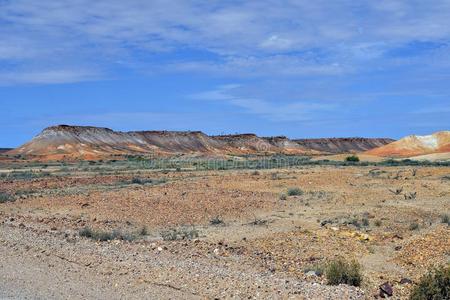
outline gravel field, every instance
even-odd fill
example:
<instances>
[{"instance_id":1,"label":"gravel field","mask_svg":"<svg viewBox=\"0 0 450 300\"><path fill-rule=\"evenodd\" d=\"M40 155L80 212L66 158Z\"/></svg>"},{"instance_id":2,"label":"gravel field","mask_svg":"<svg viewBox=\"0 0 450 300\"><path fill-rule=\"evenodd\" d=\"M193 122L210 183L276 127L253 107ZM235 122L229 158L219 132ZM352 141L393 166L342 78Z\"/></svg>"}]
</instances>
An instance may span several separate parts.
<instances>
[{"instance_id":1,"label":"gravel field","mask_svg":"<svg viewBox=\"0 0 450 300\"><path fill-rule=\"evenodd\" d=\"M63 174L27 179L1 179L1 192L12 195L15 201L0 203L0 297L7 299L286 299L372 299L379 294L379 286L387 281L393 287L394 299L406 299L414 283L432 267L448 263L450 251L450 229L441 220L442 215L450 210L450 187L446 179L450 171L449 167L356 167L309 166L300 168L272 170L188 171L172 171L136 170L124 172L89 172L72 170ZM311 271L339 257L360 262L363 282L360 287L327 285L327 276ZM107 235L106 241L88 237ZM80 234L88 228L91 235ZM290 195L296 187L300 192ZM413 282L405 285L404 278Z\"/></svg>"}]
</instances>

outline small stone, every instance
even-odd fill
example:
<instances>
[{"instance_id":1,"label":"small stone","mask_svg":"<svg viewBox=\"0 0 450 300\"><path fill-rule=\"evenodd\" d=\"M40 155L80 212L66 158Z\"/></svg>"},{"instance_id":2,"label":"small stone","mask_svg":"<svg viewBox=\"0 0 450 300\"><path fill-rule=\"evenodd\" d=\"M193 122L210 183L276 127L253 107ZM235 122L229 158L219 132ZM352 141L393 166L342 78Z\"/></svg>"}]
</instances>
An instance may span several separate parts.
<instances>
[{"instance_id":1,"label":"small stone","mask_svg":"<svg viewBox=\"0 0 450 300\"><path fill-rule=\"evenodd\" d=\"M411 284L413 283L412 280L411 280L408 278L403 278L400 280L400 284Z\"/></svg>"},{"instance_id":2,"label":"small stone","mask_svg":"<svg viewBox=\"0 0 450 300\"><path fill-rule=\"evenodd\" d=\"M393 249L395 249L395 251L400 251L402 248L402 246L397 246Z\"/></svg>"},{"instance_id":3,"label":"small stone","mask_svg":"<svg viewBox=\"0 0 450 300\"><path fill-rule=\"evenodd\" d=\"M370 236L367 234L361 234L359 239L362 241L368 241L370 240Z\"/></svg>"},{"instance_id":4,"label":"small stone","mask_svg":"<svg viewBox=\"0 0 450 300\"><path fill-rule=\"evenodd\" d=\"M386 282L379 286L380 290L380 297L384 298L393 296L393 289L391 285L387 282Z\"/></svg>"},{"instance_id":5,"label":"small stone","mask_svg":"<svg viewBox=\"0 0 450 300\"><path fill-rule=\"evenodd\" d=\"M305 275L309 277L317 277L318 276L316 272L312 270L312 271L307 272Z\"/></svg>"},{"instance_id":6,"label":"small stone","mask_svg":"<svg viewBox=\"0 0 450 300\"><path fill-rule=\"evenodd\" d=\"M161 247L159 247L157 248L158 252L162 252L163 250L163 248Z\"/></svg>"},{"instance_id":7,"label":"small stone","mask_svg":"<svg viewBox=\"0 0 450 300\"><path fill-rule=\"evenodd\" d=\"M328 224L332 224L332 220L324 220L319 224L323 227L326 226Z\"/></svg>"}]
</instances>

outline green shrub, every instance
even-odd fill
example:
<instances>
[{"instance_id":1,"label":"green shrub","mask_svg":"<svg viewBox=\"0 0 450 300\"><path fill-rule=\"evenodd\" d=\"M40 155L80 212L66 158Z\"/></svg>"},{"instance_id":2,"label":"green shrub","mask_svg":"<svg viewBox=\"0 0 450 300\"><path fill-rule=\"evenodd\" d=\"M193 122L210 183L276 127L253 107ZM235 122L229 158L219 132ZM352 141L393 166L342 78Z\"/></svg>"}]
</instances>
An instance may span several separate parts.
<instances>
[{"instance_id":1,"label":"green shrub","mask_svg":"<svg viewBox=\"0 0 450 300\"><path fill-rule=\"evenodd\" d=\"M355 261L348 262L342 259L337 259L328 263L325 270L325 274L329 285L334 285L345 284L355 286L360 286L362 280L362 276L360 271L361 267L359 263Z\"/></svg>"},{"instance_id":2,"label":"green shrub","mask_svg":"<svg viewBox=\"0 0 450 300\"><path fill-rule=\"evenodd\" d=\"M160 234L164 241L169 241L184 240L188 240L196 238L200 235L199 234L198 230L193 227L190 228L186 227L182 227L178 228L174 228L163 231Z\"/></svg>"},{"instance_id":3,"label":"green shrub","mask_svg":"<svg viewBox=\"0 0 450 300\"><path fill-rule=\"evenodd\" d=\"M141 185L152 184L154 185L164 183L167 181L164 178L160 179L142 178L136 177L131 178L131 184L137 184ZM130 182L124 182L126 183L130 183Z\"/></svg>"},{"instance_id":4,"label":"green shrub","mask_svg":"<svg viewBox=\"0 0 450 300\"><path fill-rule=\"evenodd\" d=\"M362 218L362 225L366 227L368 227L370 224L370 222L368 218Z\"/></svg>"},{"instance_id":5,"label":"green shrub","mask_svg":"<svg viewBox=\"0 0 450 300\"><path fill-rule=\"evenodd\" d=\"M290 196L296 196L303 195L303 191L301 189L297 188L289 188L287 192L287 195Z\"/></svg>"},{"instance_id":6,"label":"green shrub","mask_svg":"<svg viewBox=\"0 0 450 300\"><path fill-rule=\"evenodd\" d=\"M141 179L136 177L134 178L132 178L131 183L134 184L142 184L146 183Z\"/></svg>"},{"instance_id":7,"label":"green shrub","mask_svg":"<svg viewBox=\"0 0 450 300\"><path fill-rule=\"evenodd\" d=\"M80 237L84 237L99 241L120 240L128 241L132 241L136 239L136 235L129 233L125 233L120 230L114 230L111 232L98 230L94 230L88 227L83 227L79 232Z\"/></svg>"},{"instance_id":8,"label":"green shrub","mask_svg":"<svg viewBox=\"0 0 450 300\"><path fill-rule=\"evenodd\" d=\"M210 220L210 225L223 225L224 223L224 222L221 218L217 216Z\"/></svg>"},{"instance_id":9,"label":"green shrub","mask_svg":"<svg viewBox=\"0 0 450 300\"><path fill-rule=\"evenodd\" d=\"M6 178L10 179L21 180L29 180L34 179L51 176L51 173L47 172L33 171L29 170L31 171L14 171L7 174Z\"/></svg>"},{"instance_id":10,"label":"green shrub","mask_svg":"<svg viewBox=\"0 0 450 300\"><path fill-rule=\"evenodd\" d=\"M361 228L362 225L361 224L357 218L353 218L346 223L354 226L357 228Z\"/></svg>"},{"instance_id":11,"label":"green shrub","mask_svg":"<svg viewBox=\"0 0 450 300\"><path fill-rule=\"evenodd\" d=\"M445 267L443 266L433 270L421 278L419 282L412 291L410 296L410 300L423 300L421 299L429 300L439 300L450 299L450 263Z\"/></svg>"},{"instance_id":12,"label":"green shrub","mask_svg":"<svg viewBox=\"0 0 450 300\"><path fill-rule=\"evenodd\" d=\"M9 194L4 192L0 192L0 203L2 203L11 202L15 200L14 197L13 197Z\"/></svg>"},{"instance_id":13,"label":"green shrub","mask_svg":"<svg viewBox=\"0 0 450 300\"><path fill-rule=\"evenodd\" d=\"M267 220L258 218L254 218L256 219L248 224L250 225L259 226L264 226L268 224L270 222Z\"/></svg>"},{"instance_id":14,"label":"green shrub","mask_svg":"<svg viewBox=\"0 0 450 300\"><path fill-rule=\"evenodd\" d=\"M345 158L345 161L348 162L359 162L360 160L358 156L354 155L350 156L349 156Z\"/></svg>"},{"instance_id":15,"label":"green shrub","mask_svg":"<svg viewBox=\"0 0 450 300\"><path fill-rule=\"evenodd\" d=\"M79 232L79 235L82 237L92 238L94 234L91 228L87 227L82 228Z\"/></svg>"},{"instance_id":16,"label":"green shrub","mask_svg":"<svg viewBox=\"0 0 450 300\"><path fill-rule=\"evenodd\" d=\"M409 229L410 230L412 231L420 229L419 228L419 224L415 222L414 222L410 224Z\"/></svg>"},{"instance_id":17,"label":"green shrub","mask_svg":"<svg viewBox=\"0 0 450 300\"><path fill-rule=\"evenodd\" d=\"M149 235L148 228L145 226L144 226L140 229L139 233L141 236L145 236Z\"/></svg>"}]
</instances>

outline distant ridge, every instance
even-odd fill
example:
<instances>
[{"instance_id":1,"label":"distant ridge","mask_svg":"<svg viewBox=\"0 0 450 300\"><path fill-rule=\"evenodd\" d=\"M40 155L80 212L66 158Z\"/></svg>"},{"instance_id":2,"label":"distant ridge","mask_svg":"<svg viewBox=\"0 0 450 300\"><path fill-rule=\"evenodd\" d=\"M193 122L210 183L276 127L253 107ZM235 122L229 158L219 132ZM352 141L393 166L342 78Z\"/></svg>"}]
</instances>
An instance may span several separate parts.
<instances>
[{"instance_id":1,"label":"distant ridge","mask_svg":"<svg viewBox=\"0 0 450 300\"><path fill-rule=\"evenodd\" d=\"M308 139L297 139L293 141L301 145L306 148L315 150L325 152L336 154L344 153L361 152L386 145L395 141L394 139L386 138L365 138L354 137L350 138L330 138Z\"/></svg>"},{"instance_id":2,"label":"distant ridge","mask_svg":"<svg viewBox=\"0 0 450 300\"><path fill-rule=\"evenodd\" d=\"M0 148L0 153L4 153L8 151L12 150L12 148Z\"/></svg>"},{"instance_id":3,"label":"distant ridge","mask_svg":"<svg viewBox=\"0 0 450 300\"><path fill-rule=\"evenodd\" d=\"M209 136L200 131L143 131L117 132L107 128L84 126L59 125L46 128L29 142L18 148L7 152L8 155L22 155L44 160L79 159L99 159L115 155L142 155L146 154L163 155L186 154L219 155L246 154L270 154L276 153L306 155L316 155L334 153L354 152L371 149L375 147L384 145L394 140L388 139L341 138L292 140L284 136L270 137L259 137L253 133L244 134Z\"/></svg>"}]
</instances>

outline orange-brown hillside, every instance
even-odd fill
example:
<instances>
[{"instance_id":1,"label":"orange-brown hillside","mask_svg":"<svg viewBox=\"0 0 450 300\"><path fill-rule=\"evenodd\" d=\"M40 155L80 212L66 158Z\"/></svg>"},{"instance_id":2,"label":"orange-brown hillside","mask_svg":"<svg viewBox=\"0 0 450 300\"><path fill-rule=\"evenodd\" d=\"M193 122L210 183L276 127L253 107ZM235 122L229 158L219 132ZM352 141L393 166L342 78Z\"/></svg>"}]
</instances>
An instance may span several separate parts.
<instances>
[{"instance_id":1,"label":"orange-brown hillside","mask_svg":"<svg viewBox=\"0 0 450 300\"><path fill-rule=\"evenodd\" d=\"M442 131L430 135L422 136L412 135L386 145L364 152L367 154L386 157L411 157L424 155L450 152L450 131Z\"/></svg>"},{"instance_id":2,"label":"orange-brown hillside","mask_svg":"<svg viewBox=\"0 0 450 300\"><path fill-rule=\"evenodd\" d=\"M247 154L272 154L277 153L303 155L318 155L322 154L356 152L373 148L394 141L389 139L375 139L353 138L302 140L291 140L284 136L272 137L259 137L254 134L244 134L213 136L209 136L199 131L145 131L117 132L107 128L84 126L76 126L60 125L47 128L29 142L18 148L7 152L8 155L21 155L31 159L50 160L102 159L116 155L138 155L147 154L162 155L185 154L220 155Z\"/></svg>"}]
</instances>

